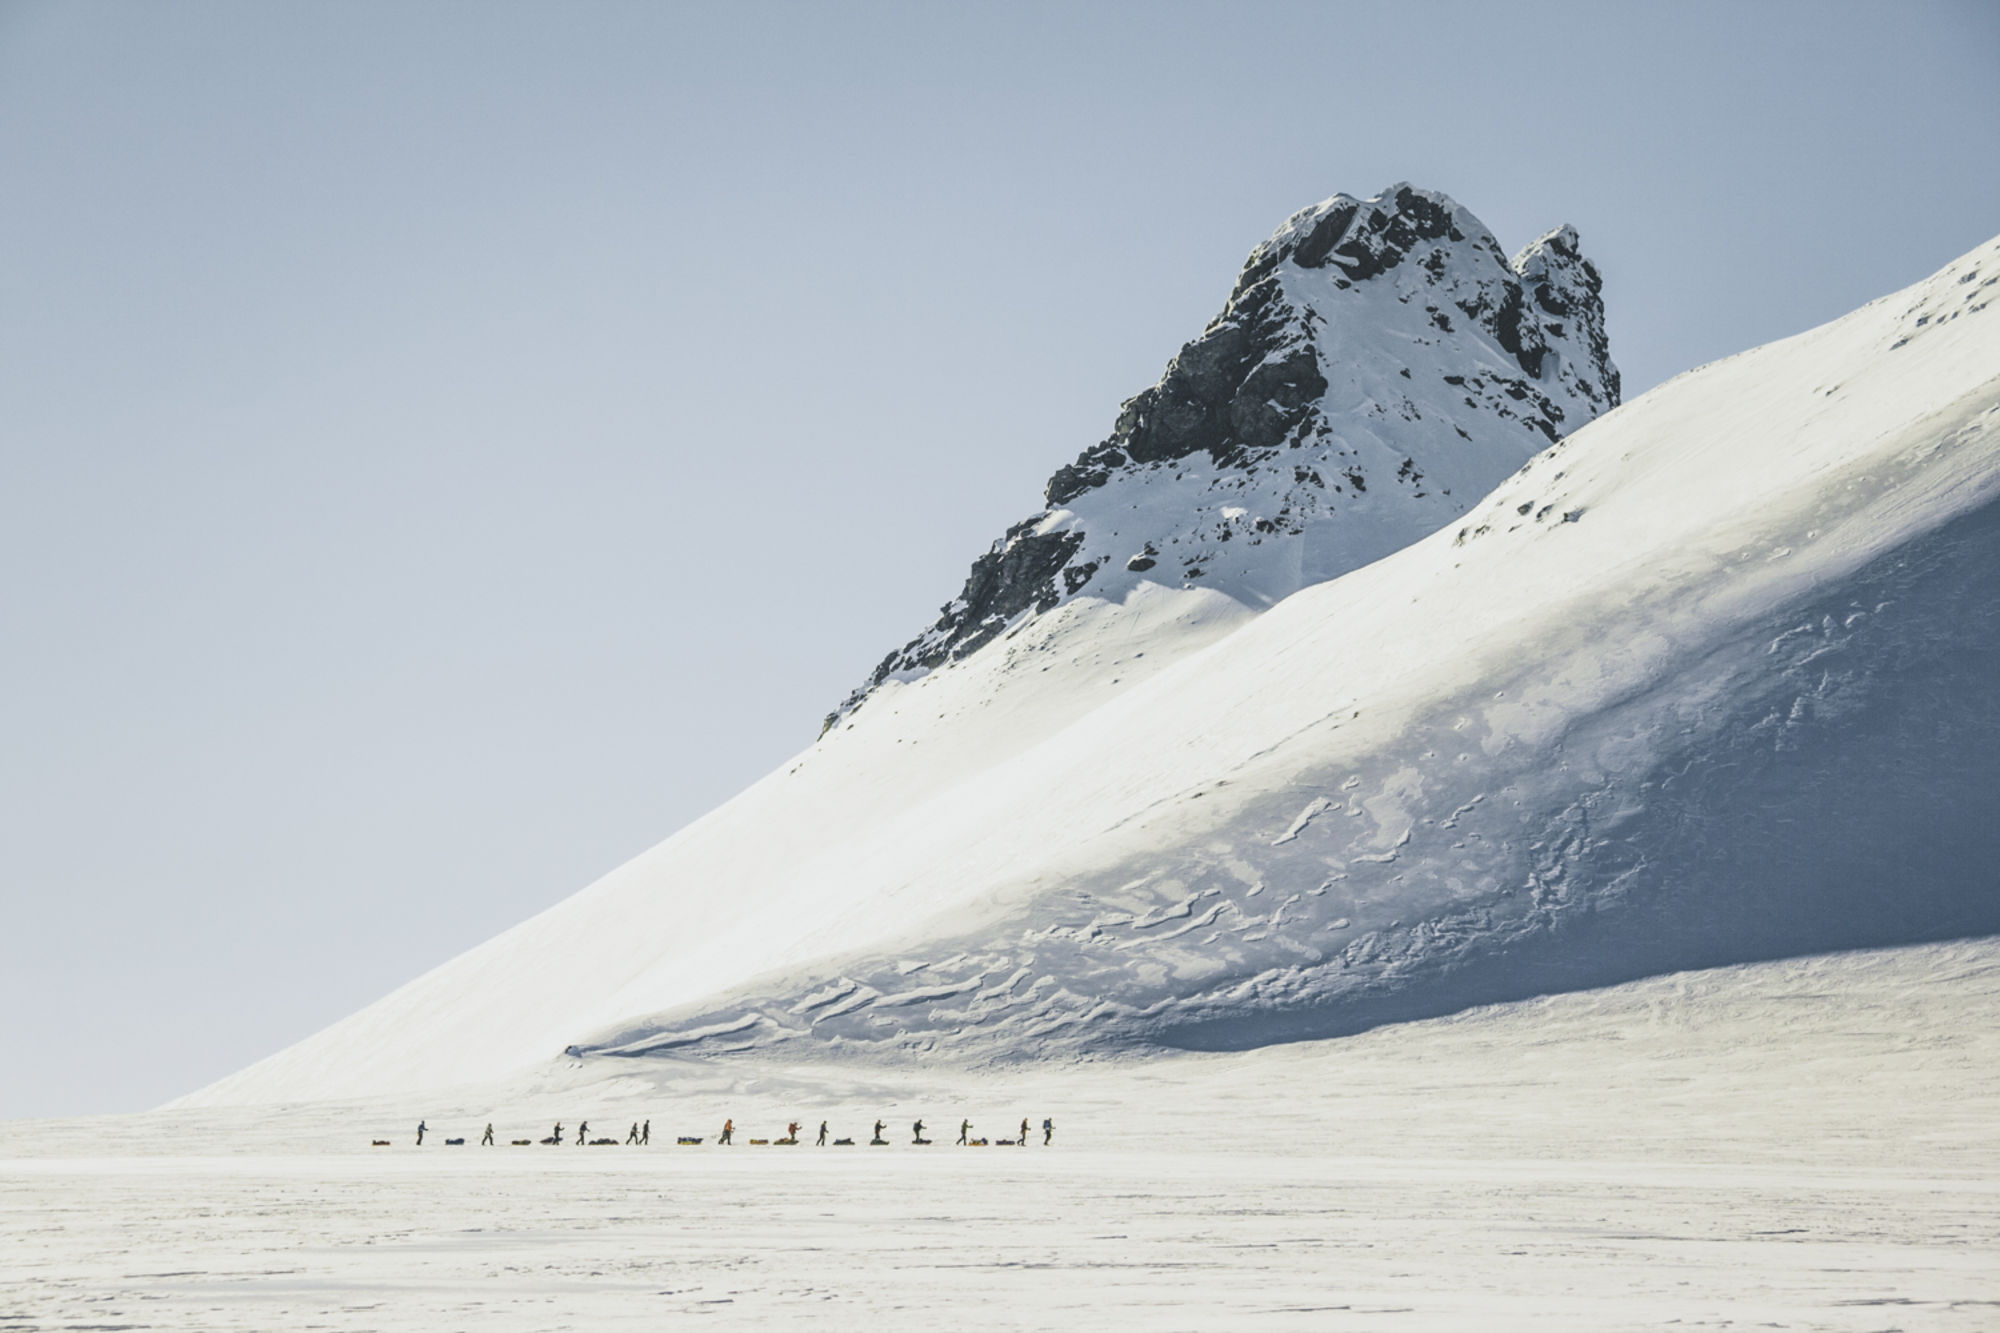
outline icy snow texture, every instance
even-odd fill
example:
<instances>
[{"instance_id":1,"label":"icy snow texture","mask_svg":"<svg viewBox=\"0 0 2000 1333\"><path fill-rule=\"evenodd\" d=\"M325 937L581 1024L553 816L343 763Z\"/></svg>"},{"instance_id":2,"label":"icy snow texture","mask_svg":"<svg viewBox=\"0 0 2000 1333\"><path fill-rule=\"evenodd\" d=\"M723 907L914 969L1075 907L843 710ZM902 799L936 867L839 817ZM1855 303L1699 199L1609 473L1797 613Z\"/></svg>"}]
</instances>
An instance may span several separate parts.
<instances>
[{"instance_id":1,"label":"icy snow texture","mask_svg":"<svg viewBox=\"0 0 2000 1333\"><path fill-rule=\"evenodd\" d=\"M194 1099L215 1102L363 1095L497 1077L573 1048L603 1056L743 1050L948 1053L983 1059L1156 1044L1221 1047L1340 1032L1477 1002L1701 964L2000 929L1999 763L2000 319L1988 309L2000 271L2000 243L1989 243L1925 282L1818 330L1694 371L1568 436L1445 531L1250 618L1223 593L1138 585L1122 603L1081 596L945 670L885 686L824 740L732 802L568 901Z\"/></svg>"},{"instance_id":2,"label":"icy snow texture","mask_svg":"<svg viewBox=\"0 0 2000 1333\"><path fill-rule=\"evenodd\" d=\"M1023 619L1079 597L1122 602L1138 584L1211 588L1254 610L1391 553L1457 517L1535 452L1619 402L1619 376L1608 355L1598 275L1567 225L1545 234L1510 261L1483 223L1446 196L1400 184L1364 202L1341 194L1294 215L1250 254L1222 313L1176 356L1159 382L1124 404L1111 437L1057 472L1046 486L1047 509L1015 524L975 563L962 591L932 627L886 659L826 723L830 728L886 681L907 681L977 650Z\"/></svg>"}]
</instances>

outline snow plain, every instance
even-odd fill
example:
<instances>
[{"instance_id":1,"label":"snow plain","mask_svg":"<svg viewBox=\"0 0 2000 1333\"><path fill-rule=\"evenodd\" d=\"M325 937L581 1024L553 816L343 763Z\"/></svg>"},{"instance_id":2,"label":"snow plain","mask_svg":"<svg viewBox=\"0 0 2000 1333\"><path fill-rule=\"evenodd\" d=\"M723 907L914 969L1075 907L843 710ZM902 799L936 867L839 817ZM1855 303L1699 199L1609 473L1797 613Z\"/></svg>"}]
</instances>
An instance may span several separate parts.
<instances>
[{"instance_id":1,"label":"snow plain","mask_svg":"<svg viewBox=\"0 0 2000 1333\"><path fill-rule=\"evenodd\" d=\"M606 1329L806 1323L834 1329L994 1328L1623 1330L1627 1329L1992 1330L2000 1319L2000 938L1682 973L1307 1044L963 1074L850 1064L656 1061L608 1079L597 1062L545 1070L534 1083L443 1099L160 1111L145 1116L0 1124L0 1329ZM744 1136L771 1137L790 1118L863 1137L877 1115L889 1122L892 1148L668 1147L680 1132L710 1136L728 1114ZM652 1148L440 1147L492 1120L504 1142L581 1116L621 1138L630 1120L652 1119ZM962 1116L987 1135L1048 1115L1058 1126L1053 1148L950 1147ZM935 1147L907 1147L907 1123L921 1114L939 1135ZM436 1136L421 1150L409 1140L420 1115Z\"/></svg>"}]
</instances>

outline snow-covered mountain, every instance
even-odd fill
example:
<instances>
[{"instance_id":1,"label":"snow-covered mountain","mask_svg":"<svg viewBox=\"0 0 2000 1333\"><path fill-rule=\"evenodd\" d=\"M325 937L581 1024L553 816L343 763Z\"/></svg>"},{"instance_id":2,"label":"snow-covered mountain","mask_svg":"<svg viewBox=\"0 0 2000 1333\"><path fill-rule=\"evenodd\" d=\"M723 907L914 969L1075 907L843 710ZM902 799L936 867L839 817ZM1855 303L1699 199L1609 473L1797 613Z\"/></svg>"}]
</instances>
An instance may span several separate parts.
<instances>
[{"instance_id":1,"label":"snow-covered mountain","mask_svg":"<svg viewBox=\"0 0 2000 1333\"><path fill-rule=\"evenodd\" d=\"M1340 194L1294 215L1250 254L1222 312L1174 358L1159 382L1122 405L1112 434L1050 477L1045 508L1013 525L974 564L962 590L930 628L893 652L827 721L829 729L885 681L914 679L1077 597L1122 603L1139 584L1213 589L1254 610L1397 550L1459 515L1535 452L1619 403L1620 377L1609 356L1598 275L1568 225L1547 233L1510 260L1485 225L1446 196L1402 183L1364 201Z\"/></svg>"},{"instance_id":2,"label":"snow-covered mountain","mask_svg":"<svg viewBox=\"0 0 2000 1333\"><path fill-rule=\"evenodd\" d=\"M1378 455L1333 402L1342 364L1391 365L1392 352L1329 353L1334 306L1311 332L1326 393L1296 398L1291 426L1221 458L1199 443L1178 468L1122 445L1169 415L1163 386L1057 490L1050 532L1083 534L1063 556L1098 568L1043 613L1016 612L984 647L965 647L991 624L973 601L796 760L597 884L312 1038L196 1095L208 1102L321 1098L429 1088L527 1071L566 1050L600 1060L740 1050L1011 1059L1052 1052L1249 1044L1343 1031L1477 1002L1735 960L2000 930L2000 348L2000 240L1913 287L1814 331L1691 372L1546 447L1445 527L1373 562L1357 536L1352 567L1253 614L1244 599L1291 555L1201 563L1203 577L1156 582L1129 568L1142 493L1179 494L1193 519L1164 504L1142 530L1190 539L1228 518L1223 467L1258 468L1237 490L1269 503L1285 455L1351 446L1377 470L1442 403L1411 395L1417 421L1374 416ZM1376 333L1423 304L1298 261L1351 202L1335 200L1290 222L1250 269L1297 310L1308 279L1369 309ZM1306 579L1320 525L1336 547L1342 522L1422 525L1419 486L1368 475L1281 539L1241 526L1201 550L1291 548ZM1595 332L1544 357L1532 383L1571 420L1615 385ZM1535 283L1570 303L1593 284L1560 232L1508 273L1552 324ZM1437 300L1465 351L1492 330ZM1418 458L1428 482L1480 451Z\"/></svg>"}]
</instances>

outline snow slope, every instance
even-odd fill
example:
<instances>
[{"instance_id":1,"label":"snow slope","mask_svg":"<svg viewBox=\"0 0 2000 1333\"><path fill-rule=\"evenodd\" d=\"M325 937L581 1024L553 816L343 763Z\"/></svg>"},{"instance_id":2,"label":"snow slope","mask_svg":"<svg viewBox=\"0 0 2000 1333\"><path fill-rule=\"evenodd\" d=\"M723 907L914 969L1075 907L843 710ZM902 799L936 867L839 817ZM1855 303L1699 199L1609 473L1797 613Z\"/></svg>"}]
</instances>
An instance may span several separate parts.
<instances>
[{"instance_id":1,"label":"snow slope","mask_svg":"<svg viewBox=\"0 0 2000 1333\"><path fill-rule=\"evenodd\" d=\"M316 1036L190 1098L210 1103L368 1095L498 1077L570 1048L604 1058L749 1048L950 1053L983 1059L1143 1045L1246 1046L1693 965L2000 929L2000 824L1989 817L2000 782L2000 316L1990 312L2000 246L1990 242L1928 280L1825 327L1686 374L1541 453L1457 524L1345 577L1305 588L1249 621L1174 590L1135 585L1120 604L1082 596L951 666L906 683L888 679L845 724L733 802L572 898ZM1141 653L1185 627L1212 640L1148 676ZM1079 683L1060 694L1003 688L1045 664Z\"/></svg>"}]
</instances>

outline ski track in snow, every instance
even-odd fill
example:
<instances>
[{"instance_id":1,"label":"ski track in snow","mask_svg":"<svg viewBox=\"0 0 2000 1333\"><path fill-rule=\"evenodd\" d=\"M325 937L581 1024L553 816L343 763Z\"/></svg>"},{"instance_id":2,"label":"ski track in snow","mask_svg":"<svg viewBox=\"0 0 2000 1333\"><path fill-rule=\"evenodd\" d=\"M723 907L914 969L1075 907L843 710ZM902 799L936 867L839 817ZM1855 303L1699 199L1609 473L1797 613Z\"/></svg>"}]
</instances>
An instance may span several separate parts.
<instances>
[{"instance_id":1,"label":"ski track in snow","mask_svg":"<svg viewBox=\"0 0 2000 1333\"><path fill-rule=\"evenodd\" d=\"M0 1329L589 1330L786 1323L869 1330L1144 1328L1548 1331L1775 1326L1806 1331L1991 1330L2000 1316L2000 938L1682 974L1483 1010L1332 1042L964 1076L840 1064L781 1066L684 1060L609 1079L582 1065L479 1097L217 1110L0 1125ZM503 1144L581 1115L611 1137L650 1117L653 1148L438 1147L493 1120ZM677 1133L711 1134L728 1114L746 1139L803 1120L805 1147L668 1147ZM993 1138L1050 1115L1055 1147L956 1149L947 1144L962 1115ZM896 1146L813 1149L817 1121L861 1139L879 1115ZM921 1114L939 1134L935 1147L907 1147L907 1124ZM409 1141L419 1116L436 1136L421 1150Z\"/></svg>"}]
</instances>

